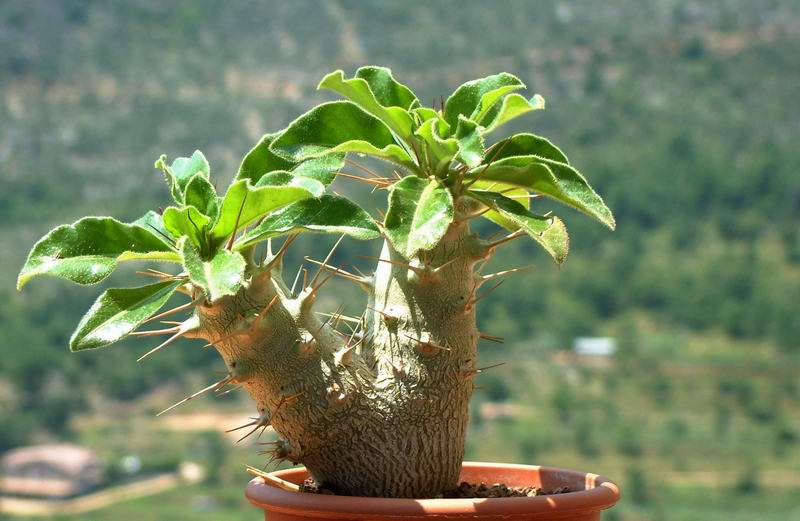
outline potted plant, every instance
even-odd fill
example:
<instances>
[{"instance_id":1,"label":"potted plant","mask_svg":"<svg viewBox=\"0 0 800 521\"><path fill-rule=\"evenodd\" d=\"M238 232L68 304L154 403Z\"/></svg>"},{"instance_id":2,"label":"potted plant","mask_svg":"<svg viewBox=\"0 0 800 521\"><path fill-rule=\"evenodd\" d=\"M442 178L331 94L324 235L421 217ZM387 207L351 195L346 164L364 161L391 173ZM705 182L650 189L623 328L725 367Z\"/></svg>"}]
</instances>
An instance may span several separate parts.
<instances>
[{"instance_id":1,"label":"potted plant","mask_svg":"<svg viewBox=\"0 0 800 521\"><path fill-rule=\"evenodd\" d=\"M210 180L210 166L201 152L168 163L163 155L155 164L163 173L176 204L127 224L108 217L87 217L52 230L34 246L20 274L18 288L37 275L53 275L81 284L94 284L108 277L120 262L142 259L176 264L174 272L148 271L157 281L140 287L107 289L84 316L69 342L73 351L100 348L130 336L168 336L142 359L182 338L202 339L219 352L227 367L226 376L176 404L230 385L241 385L254 400L258 415L247 427L249 432L271 425L280 436L271 458L305 465L253 480L247 496L278 519L302 518L381 519L441 516L595 519L619 497L615 485L593 474L534 467L462 463L470 399L479 370L475 347L484 335L476 328L476 304L502 277L518 270L483 275L480 268L505 244L520 237L532 237L559 265L566 259L569 243L566 228L558 216L531 212L530 201L543 195L572 207L614 229L614 216L560 149L544 138L525 132L489 143L488 136L511 119L545 107L541 96L522 97L523 82L505 72L465 83L437 107L425 107L409 88L395 80L387 68L365 66L348 79L340 70L327 75L319 85L347 99L317 105L279 132L266 134L244 158L232 183L221 197ZM320 261L317 273L299 283L283 276L282 260L296 235L307 232L339 234L362 240L383 239L373 275L357 275L330 263L331 255ZM338 330L341 315L322 315L314 309L315 299L331 276L340 276L366 290L367 303L349 335ZM569 487L572 492L556 496L479 499L434 499L458 486L459 480L552 488ZM353 177L388 192L388 206L380 223L349 199L325 191L338 174ZM341 173L347 154L370 155L389 164L383 176L352 162L362 175ZM469 230L471 220L488 219L509 233L491 241ZM316 483L336 495L314 495L292 490L310 473ZM188 316L161 330L138 328L179 312ZM168 311L160 310L175 293L186 294L188 301Z\"/></svg>"}]
</instances>

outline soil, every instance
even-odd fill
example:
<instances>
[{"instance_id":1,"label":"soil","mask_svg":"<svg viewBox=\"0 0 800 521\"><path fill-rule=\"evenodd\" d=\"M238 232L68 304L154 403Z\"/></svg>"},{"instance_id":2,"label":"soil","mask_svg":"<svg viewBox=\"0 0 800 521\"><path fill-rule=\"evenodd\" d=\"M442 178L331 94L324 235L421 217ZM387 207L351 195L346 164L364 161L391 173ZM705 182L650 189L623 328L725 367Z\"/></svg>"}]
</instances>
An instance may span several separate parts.
<instances>
[{"instance_id":1,"label":"soil","mask_svg":"<svg viewBox=\"0 0 800 521\"><path fill-rule=\"evenodd\" d=\"M490 485L483 483L478 484L466 482L461 482L457 488L439 495L436 499L445 498L465 499L480 498L528 497L547 495L561 494L570 492L569 487L561 487L551 490L544 490L538 487L533 486L523 487L510 487L501 483L497 483ZM332 495L336 494L323 486L319 486L312 478L307 478L300 487L300 492Z\"/></svg>"}]
</instances>

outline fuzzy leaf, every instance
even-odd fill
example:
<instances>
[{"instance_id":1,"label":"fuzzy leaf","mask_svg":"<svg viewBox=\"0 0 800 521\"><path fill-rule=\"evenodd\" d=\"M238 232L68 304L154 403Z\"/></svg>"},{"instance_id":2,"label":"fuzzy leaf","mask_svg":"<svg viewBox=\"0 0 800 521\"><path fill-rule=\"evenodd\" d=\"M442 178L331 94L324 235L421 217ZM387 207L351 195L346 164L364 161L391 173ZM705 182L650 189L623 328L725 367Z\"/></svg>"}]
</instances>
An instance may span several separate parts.
<instances>
[{"instance_id":1,"label":"fuzzy leaf","mask_svg":"<svg viewBox=\"0 0 800 521\"><path fill-rule=\"evenodd\" d=\"M319 182L309 178L293 178L290 184L266 185L252 186L248 180L235 181L229 188L223 200L219 219L211 232L213 240L217 242L226 238L245 226L279 208L299 200L312 197L324 191L324 186ZM276 180L268 177L266 181L262 179L258 183L268 183Z\"/></svg>"},{"instance_id":2,"label":"fuzzy leaf","mask_svg":"<svg viewBox=\"0 0 800 521\"><path fill-rule=\"evenodd\" d=\"M193 176L199 173L208 179L210 172L210 167L203 153L197 149L190 158L181 157L175 159L170 167L166 165L166 156L162 155L155 163L155 167L163 171L168 185L174 200L178 203L182 203L184 199L184 193L186 186Z\"/></svg>"},{"instance_id":3,"label":"fuzzy leaf","mask_svg":"<svg viewBox=\"0 0 800 521\"><path fill-rule=\"evenodd\" d=\"M475 178L480 175L480 179L486 181L495 181L525 188L531 191L539 193L571 206L594 218L613 230L616 225L612 214L601 198L591 187L579 172L566 164L535 156L516 156L495 161L487 168L480 166L468 172L467 179Z\"/></svg>"},{"instance_id":4,"label":"fuzzy leaf","mask_svg":"<svg viewBox=\"0 0 800 521\"><path fill-rule=\"evenodd\" d=\"M452 128L456 128L460 114L476 122L480 122L493 106L505 95L516 90L526 87L517 77L507 73L501 73L467 82L460 86L447 100L445 104L445 119Z\"/></svg>"},{"instance_id":5,"label":"fuzzy leaf","mask_svg":"<svg viewBox=\"0 0 800 521\"><path fill-rule=\"evenodd\" d=\"M181 252L184 266L189 276L189 280L195 285L203 289L208 299L213 302L225 295L234 295L241 287L243 280L246 262L240 253L222 249L218 250L210 260L206 261L202 259L199 251L191 242L184 239L181 245Z\"/></svg>"},{"instance_id":6,"label":"fuzzy leaf","mask_svg":"<svg viewBox=\"0 0 800 521\"><path fill-rule=\"evenodd\" d=\"M414 93L406 86L396 81L393 77L390 69L384 67L372 66L366 66L358 69L355 74L355 77L365 80L368 84L377 101L384 107L399 107L405 110L409 110L418 100Z\"/></svg>"},{"instance_id":7,"label":"fuzzy leaf","mask_svg":"<svg viewBox=\"0 0 800 521\"><path fill-rule=\"evenodd\" d=\"M203 214L209 218L212 224L216 221L219 215L219 200L215 188L207 178L198 172L187 184L184 196L184 201L185 205L194 207Z\"/></svg>"},{"instance_id":8,"label":"fuzzy leaf","mask_svg":"<svg viewBox=\"0 0 800 521\"><path fill-rule=\"evenodd\" d=\"M430 119L440 119L444 123L444 121L436 110L428 107L419 107L412 110L412 113L416 115L421 124ZM449 130L449 125L445 125Z\"/></svg>"},{"instance_id":9,"label":"fuzzy leaf","mask_svg":"<svg viewBox=\"0 0 800 521\"><path fill-rule=\"evenodd\" d=\"M474 191L485 192L485 191L499 193L510 199L516 201L526 209L530 209L530 198L526 197L530 194L526 189L495 182L476 181L471 187ZM488 220L510 231L515 231L519 229L518 225L494 209L490 209L481 215Z\"/></svg>"},{"instance_id":10,"label":"fuzzy leaf","mask_svg":"<svg viewBox=\"0 0 800 521\"><path fill-rule=\"evenodd\" d=\"M292 161L299 161L332 153L347 152L362 153L391 161L410 168L416 168L410 157L395 141L389 128L379 119L369 114L352 102L345 101L322 103L297 119L271 144L271 150L278 155Z\"/></svg>"},{"instance_id":11,"label":"fuzzy leaf","mask_svg":"<svg viewBox=\"0 0 800 521\"><path fill-rule=\"evenodd\" d=\"M80 321L70 340L70 349L74 351L104 347L122 340L163 307L183 281L166 281L134 288L114 288L104 291Z\"/></svg>"},{"instance_id":12,"label":"fuzzy leaf","mask_svg":"<svg viewBox=\"0 0 800 521\"><path fill-rule=\"evenodd\" d=\"M367 112L380 119L402 139L408 140L412 133L413 120L407 110L410 105L416 98L407 88L399 84L393 79L389 70L384 68L369 67L360 69L352 79L346 79L342 70L334 71L323 78L318 87L334 91L351 100ZM372 90L373 84L378 92Z\"/></svg>"},{"instance_id":13,"label":"fuzzy leaf","mask_svg":"<svg viewBox=\"0 0 800 521\"><path fill-rule=\"evenodd\" d=\"M308 191L315 197L322 196L325 190L325 185L318 181L304 176L296 176L291 172L279 171L275 171L262 176L260 180L256 183L255 188L267 186L279 187L280 186L301 188Z\"/></svg>"},{"instance_id":14,"label":"fuzzy leaf","mask_svg":"<svg viewBox=\"0 0 800 521\"><path fill-rule=\"evenodd\" d=\"M211 222L211 218L203 214L193 206L185 206L181 208L172 206L165 209L163 215L164 226L170 234L176 237L189 237L196 246L205 249L206 245L209 226Z\"/></svg>"},{"instance_id":15,"label":"fuzzy leaf","mask_svg":"<svg viewBox=\"0 0 800 521\"><path fill-rule=\"evenodd\" d=\"M484 134L491 132L500 126L517 117L531 111L544 109L545 105L544 99L538 94L529 100L517 93L513 93L505 97L499 105L495 104L479 122L485 128Z\"/></svg>"},{"instance_id":16,"label":"fuzzy leaf","mask_svg":"<svg viewBox=\"0 0 800 521\"><path fill-rule=\"evenodd\" d=\"M484 154L484 140L479 125L463 116L459 116L458 126L456 130L455 137L458 141L458 153L457 158L466 165L472 168L483 162Z\"/></svg>"},{"instance_id":17,"label":"fuzzy leaf","mask_svg":"<svg viewBox=\"0 0 800 521\"><path fill-rule=\"evenodd\" d=\"M491 160L495 161L509 157L520 156L538 156L558 162L568 164L569 162L567 158L561 150L545 138L528 133L520 133L500 141L493 145L492 150L488 155Z\"/></svg>"},{"instance_id":18,"label":"fuzzy leaf","mask_svg":"<svg viewBox=\"0 0 800 521\"><path fill-rule=\"evenodd\" d=\"M163 218L161 215L154 211L150 210L141 217L133 222L132 224L140 226L154 233L154 235L162 241L166 247L173 250L176 248L175 237L171 235L164 225Z\"/></svg>"},{"instance_id":19,"label":"fuzzy leaf","mask_svg":"<svg viewBox=\"0 0 800 521\"><path fill-rule=\"evenodd\" d=\"M250 179L253 185L259 180L261 176L267 173L278 170L287 171L294 167L296 163L288 160L275 154L270 147L280 134L280 132L265 134L257 144L246 154L241 163L234 180Z\"/></svg>"},{"instance_id":20,"label":"fuzzy leaf","mask_svg":"<svg viewBox=\"0 0 800 521\"><path fill-rule=\"evenodd\" d=\"M259 142L248 153L243 160L236 175L235 180L248 179L255 185L263 175L276 171L290 171L295 175L309 177L318 181L327 186L335 179L336 173L344 166L344 154L332 154L299 163L285 159L276 154L269 148L281 133L265 134Z\"/></svg>"},{"instance_id":21,"label":"fuzzy leaf","mask_svg":"<svg viewBox=\"0 0 800 521\"><path fill-rule=\"evenodd\" d=\"M386 233L394 248L405 257L410 259L420 250L430 249L436 245L447 230L454 217L453 201L450 192L435 179L429 180L414 176L408 176L395 183L391 190L385 224Z\"/></svg>"},{"instance_id":22,"label":"fuzzy leaf","mask_svg":"<svg viewBox=\"0 0 800 521\"><path fill-rule=\"evenodd\" d=\"M535 214L531 212L518 202L495 192L488 192L470 191L469 195L494 210L512 225L503 226L514 231L520 229L524 231L541 245L551 256L557 264L562 264L566 259L569 249L569 239L566 228L561 220L554 216L546 217Z\"/></svg>"},{"instance_id":23,"label":"fuzzy leaf","mask_svg":"<svg viewBox=\"0 0 800 521\"><path fill-rule=\"evenodd\" d=\"M50 232L34 245L18 277L16 289L21 289L31 278L41 275L48 275L63 278L81 284L93 284L103 280L111 274L119 262L140 259L146 259L179 262L179 256L160 238L152 231L135 224L126 224L109 217L86 217L72 224L59 226Z\"/></svg>"},{"instance_id":24,"label":"fuzzy leaf","mask_svg":"<svg viewBox=\"0 0 800 521\"><path fill-rule=\"evenodd\" d=\"M427 157L430 162L434 173L438 173L448 166L455 157L459 150L459 144L457 139L453 138L444 138L441 136L449 134L449 129L447 125L444 121L437 118L432 118L425 121L417 130L415 134L423 140L426 146L425 150L420 152L422 158Z\"/></svg>"},{"instance_id":25,"label":"fuzzy leaf","mask_svg":"<svg viewBox=\"0 0 800 521\"><path fill-rule=\"evenodd\" d=\"M234 249L241 249L272 237L302 232L346 234L360 240L374 239L380 235L380 231L370 215L354 203L342 197L329 195L324 195L320 198L308 199L296 202L268 216L265 220L234 243Z\"/></svg>"},{"instance_id":26,"label":"fuzzy leaf","mask_svg":"<svg viewBox=\"0 0 800 521\"><path fill-rule=\"evenodd\" d=\"M345 163L345 154L339 154L337 153L309 159L300 163L290 171L295 176L310 178L319 182L326 186L332 183L336 177L336 175L343 167Z\"/></svg>"}]
</instances>

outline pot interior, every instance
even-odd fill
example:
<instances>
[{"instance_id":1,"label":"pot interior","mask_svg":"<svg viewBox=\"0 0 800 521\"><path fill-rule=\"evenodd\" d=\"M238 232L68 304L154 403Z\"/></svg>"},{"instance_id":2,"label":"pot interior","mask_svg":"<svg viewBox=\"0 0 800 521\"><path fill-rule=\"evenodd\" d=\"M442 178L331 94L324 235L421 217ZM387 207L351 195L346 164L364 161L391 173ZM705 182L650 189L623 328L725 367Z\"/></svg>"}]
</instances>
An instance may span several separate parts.
<instances>
[{"instance_id":1,"label":"pot interior","mask_svg":"<svg viewBox=\"0 0 800 521\"><path fill-rule=\"evenodd\" d=\"M510 487L520 487L535 486L547 491L567 486L571 492L575 492L593 489L598 486L600 475L556 468L531 465L511 465L465 462L461 472L460 481L466 481L472 483L486 483L490 485L497 483L502 483ZM299 485L308 477L308 471L303 467L280 471L275 474L281 478Z\"/></svg>"}]
</instances>

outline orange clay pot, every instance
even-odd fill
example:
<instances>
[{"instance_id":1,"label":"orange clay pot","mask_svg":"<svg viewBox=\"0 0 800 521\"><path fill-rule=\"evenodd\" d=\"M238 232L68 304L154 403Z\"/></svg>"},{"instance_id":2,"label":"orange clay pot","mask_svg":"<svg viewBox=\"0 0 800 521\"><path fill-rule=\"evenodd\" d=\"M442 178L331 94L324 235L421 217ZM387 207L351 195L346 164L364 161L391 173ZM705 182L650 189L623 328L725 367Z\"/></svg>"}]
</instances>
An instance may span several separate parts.
<instances>
[{"instance_id":1,"label":"orange clay pot","mask_svg":"<svg viewBox=\"0 0 800 521\"><path fill-rule=\"evenodd\" d=\"M272 521L314 520L367 520L392 521L429 520L498 520L509 521L532 520L587 521L600 520L601 512L615 504L619 498L619 490L616 484L601 476L594 474L556 468L524 465L467 462L463 465L461 480L475 483L504 483L509 486L536 486L548 490L566 486L574 492L547 496L476 499L402 499L320 495L287 491L265 483L261 478L254 479L248 484L246 495L251 503L265 511L265 520ZM277 477L299 485L309 475L304 467L272 473Z\"/></svg>"}]
</instances>

